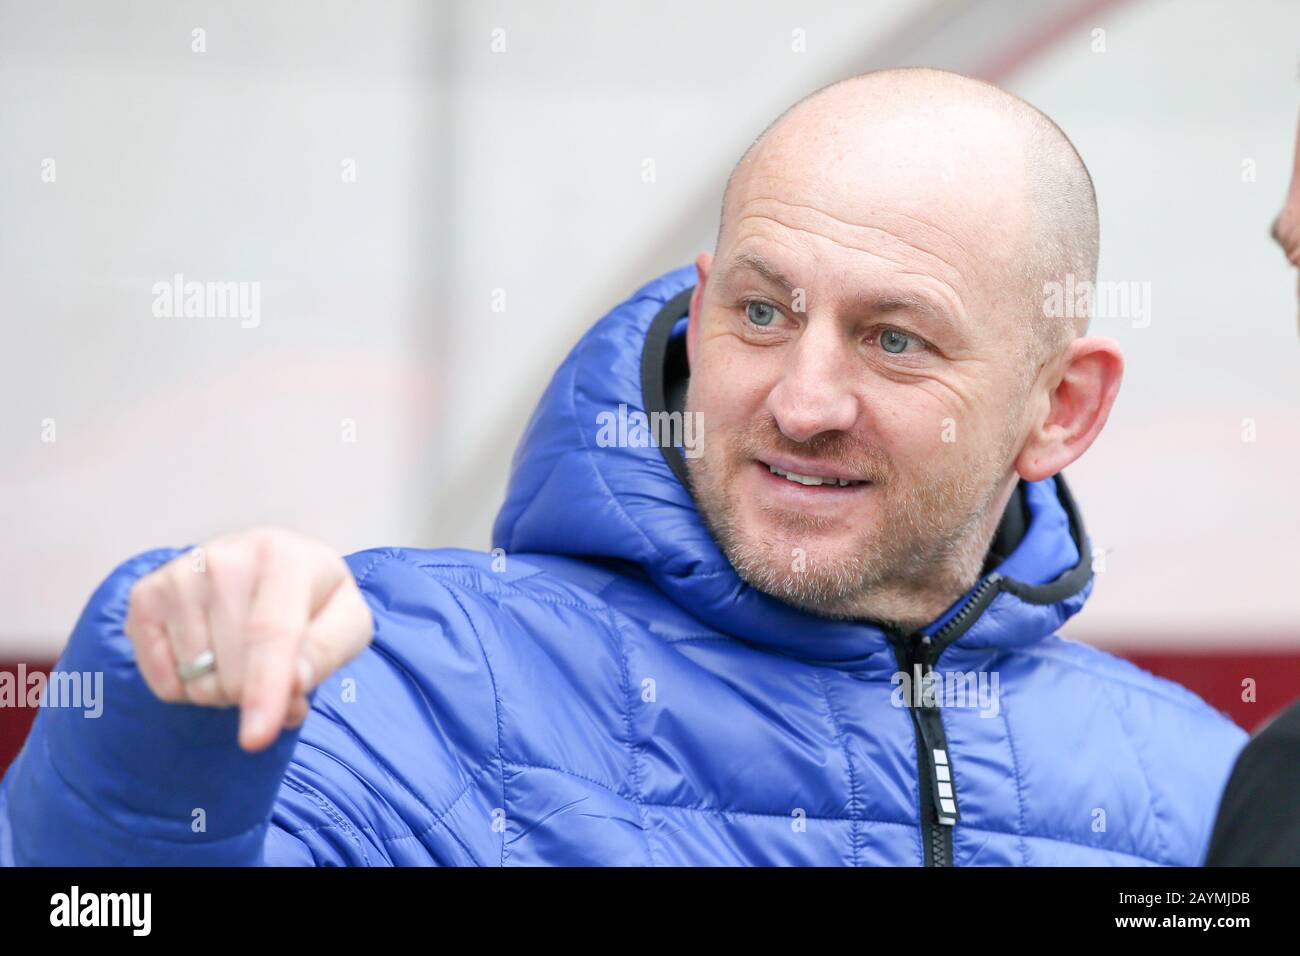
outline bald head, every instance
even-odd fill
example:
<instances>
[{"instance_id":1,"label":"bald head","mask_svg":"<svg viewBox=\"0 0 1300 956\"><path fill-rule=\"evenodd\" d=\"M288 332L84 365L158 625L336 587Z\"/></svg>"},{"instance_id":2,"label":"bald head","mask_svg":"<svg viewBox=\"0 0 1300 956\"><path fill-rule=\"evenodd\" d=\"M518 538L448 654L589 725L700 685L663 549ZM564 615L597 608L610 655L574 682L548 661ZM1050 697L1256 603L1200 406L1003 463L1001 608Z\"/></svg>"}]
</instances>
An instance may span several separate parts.
<instances>
[{"instance_id":1,"label":"bald head","mask_svg":"<svg viewBox=\"0 0 1300 956\"><path fill-rule=\"evenodd\" d=\"M1080 329L1043 284L1092 281L1097 257L1097 219L1091 181L1061 130L1029 105L987 84L930 69L868 73L817 91L781 115L748 150L728 182L716 254L700 253L685 339L691 374L684 408L709 422L709 451L690 462L692 491L715 538L744 581L783 600L835 617L886 620L908 629L935 618L980 577L999 520L1019 483L1043 481L1076 460L1098 435L1118 390L1123 364L1116 342Z\"/></svg>"},{"instance_id":2,"label":"bald head","mask_svg":"<svg viewBox=\"0 0 1300 956\"><path fill-rule=\"evenodd\" d=\"M914 216L950 237L955 248L970 253L990 291L982 307L1010 315L1026 333L1019 341L1031 372L1086 330L1089 318L1044 315L1045 283L1095 282L1099 240L1095 193L1089 173L1067 136L1045 115L1024 101L989 84L944 71L916 68L873 72L838 81L803 98L775 119L747 150L730 175L724 195L717 244L720 255L732 223L744 215L756 197L796 203L808 182L838 200L835 215L847 222L867 222L883 211Z\"/></svg>"}]
</instances>

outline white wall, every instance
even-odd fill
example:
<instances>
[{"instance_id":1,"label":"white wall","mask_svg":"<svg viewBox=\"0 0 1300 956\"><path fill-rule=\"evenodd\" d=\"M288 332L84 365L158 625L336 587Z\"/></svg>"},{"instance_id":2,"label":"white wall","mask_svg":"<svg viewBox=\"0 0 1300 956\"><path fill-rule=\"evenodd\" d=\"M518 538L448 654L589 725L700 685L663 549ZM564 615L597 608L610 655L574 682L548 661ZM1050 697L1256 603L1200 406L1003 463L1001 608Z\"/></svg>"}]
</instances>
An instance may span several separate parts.
<instances>
[{"instance_id":1,"label":"white wall","mask_svg":"<svg viewBox=\"0 0 1300 956\"><path fill-rule=\"evenodd\" d=\"M257 522L278 521L324 537L343 548L411 539L411 505L427 497L436 459L434 389L449 358L427 291L447 282L434 251L440 184L448 178L447 150L435 139L440 83L429 39L438 35L438 10L415 2L357 5L342 3L13 3L0 5L0 276L4 337L0 385L0 523L5 537L0 580L0 657L58 648L93 586L121 559L149 547L191 543ZM157 318L152 285L177 273L193 279L261 283L261 323L245 329L237 318ZM340 441L343 418L357 421L357 443ZM356 159L357 182L343 183L341 162ZM206 53L191 51L194 28L206 29ZM55 182L40 178L45 158L55 160ZM41 441L46 419L54 420L56 442Z\"/></svg>"},{"instance_id":2,"label":"white wall","mask_svg":"<svg viewBox=\"0 0 1300 956\"><path fill-rule=\"evenodd\" d=\"M711 248L721 188L732 161L775 113L834 77L923 54L926 62L971 70L1033 25L1026 5L998 3L524 3L0 3L0 528L0 657L54 654L92 587L124 556L160 544L182 545L257 522L279 522L322 537L344 551L385 544L486 546L514 441L552 369L585 326L646 279ZM1101 192L1105 276L1153 283L1151 327L1097 326L1122 341L1130 360L1125 390L1105 437L1070 474L1095 538L1110 550L1093 604L1073 632L1092 639L1196 633L1219 642L1299 637L1293 485L1300 405L1293 277L1264 235L1283 193L1294 129L1300 6L1284 2L1133 3L1102 11L1108 50L1093 54L1086 21L1005 84L1051 112L1080 144ZM164 319L153 316L151 286L181 271L187 278L260 282L261 325L242 329L237 318ZM959 13L981 18L993 37L974 52ZM1255 418L1259 440L1244 446L1239 425ZM1257 160L1257 182L1241 182L1242 159ZM193 28L206 29L207 53L191 52ZM342 182L340 162L356 159L357 182ZM44 158L56 159L57 182L40 181ZM791 52L792 31L805 30L808 52ZM55 419L57 442L42 442L42 420ZM506 290L507 312L492 312L493 289ZM343 418L356 421L356 442L341 441Z\"/></svg>"},{"instance_id":3,"label":"white wall","mask_svg":"<svg viewBox=\"0 0 1300 956\"><path fill-rule=\"evenodd\" d=\"M1120 399L1100 440L1069 472L1091 534L1107 552L1092 602L1071 632L1104 644L1134 637L1233 646L1283 643L1300 649L1300 499L1300 370L1295 273L1268 235L1290 177L1300 99L1300 4L1281 0L1150 2L1123 4L1104 17L1106 52L1094 53L1088 29L1016 77L1010 88L1046 110L1069 132L1090 167L1098 190L1102 225L1101 278L1151 283L1150 326L1128 320L1095 321L1093 331L1118 339L1128 363Z\"/></svg>"}]
</instances>

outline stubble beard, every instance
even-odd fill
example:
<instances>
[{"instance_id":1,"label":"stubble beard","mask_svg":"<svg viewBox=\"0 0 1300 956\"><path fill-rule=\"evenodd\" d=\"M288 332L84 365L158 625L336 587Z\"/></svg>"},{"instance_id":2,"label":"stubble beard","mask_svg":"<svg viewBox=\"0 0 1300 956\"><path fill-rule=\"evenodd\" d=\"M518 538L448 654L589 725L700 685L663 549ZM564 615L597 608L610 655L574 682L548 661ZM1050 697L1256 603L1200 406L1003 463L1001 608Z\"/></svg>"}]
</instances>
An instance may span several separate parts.
<instances>
[{"instance_id":1,"label":"stubble beard","mask_svg":"<svg viewBox=\"0 0 1300 956\"><path fill-rule=\"evenodd\" d=\"M817 436L802 445L787 440L768 416L711 448L724 453L721 466L707 454L687 461L697 507L723 553L745 583L784 602L826 617L878 620L900 627L915 627L930 621L977 581L995 525L991 517L1008 459L1010 434L990 454L947 473L913 479L901 476L879 449L861 445L842 433ZM744 527L735 493L740 467L753 467L753 458L784 451L812 457L873 481L877 520L858 533L847 553L819 550L818 537L837 523L832 518L764 507L765 528Z\"/></svg>"}]
</instances>

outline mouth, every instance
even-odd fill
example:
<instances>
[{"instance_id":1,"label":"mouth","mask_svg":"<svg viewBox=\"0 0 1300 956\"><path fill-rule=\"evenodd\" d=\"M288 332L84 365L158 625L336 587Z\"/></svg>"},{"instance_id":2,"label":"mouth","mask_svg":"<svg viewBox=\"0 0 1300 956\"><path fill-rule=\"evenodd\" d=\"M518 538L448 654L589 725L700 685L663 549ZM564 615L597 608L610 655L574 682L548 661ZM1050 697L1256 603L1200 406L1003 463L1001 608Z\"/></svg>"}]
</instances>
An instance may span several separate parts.
<instances>
[{"instance_id":1,"label":"mouth","mask_svg":"<svg viewBox=\"0 0 1300 956\"><path fill-rule=\"evenodd\" d=\"M771 473L795 483L810 487L826 486L833 487L846 487L869 483L863 480L846 479L829 476L807 475L781 469L774 465L767 464Z\"/></svg>"},{"instance_id":2,"label":"mouth","mask_svg":"<svg viewBox=\"0 0 1300 956\"><path fill-rule=\"evenodd\" d=\"M765 485L775 491L795 495L802 499L829 497L840 497L861 492L873 486L870 480L850 478L841 474L822 474L805 466L805 471L798 471L769 462L755 459L754 463Z\"/></svg>"}]
</instances>

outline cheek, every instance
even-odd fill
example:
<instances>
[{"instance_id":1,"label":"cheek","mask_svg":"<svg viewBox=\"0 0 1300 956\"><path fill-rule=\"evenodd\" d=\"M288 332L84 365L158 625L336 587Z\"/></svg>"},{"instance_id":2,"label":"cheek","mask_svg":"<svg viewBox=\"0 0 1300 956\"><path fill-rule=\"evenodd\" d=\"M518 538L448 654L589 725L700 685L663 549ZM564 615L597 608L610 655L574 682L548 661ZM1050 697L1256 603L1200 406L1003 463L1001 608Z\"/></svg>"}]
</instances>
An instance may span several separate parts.
<instances>
[{"instance_id":1,"label":"cheek","mask_svg":"<svg viewBox=\"0 0 1300 956\"><path fill-rule=\"evenodd\" d=\"M950 474L967 469L981 458L980 451L991 439L978 411L960 407L956 408L917 388L908 388L903 392L875 398L869 405L874 411L867 440L880 448L896 471L923 480L932 479L937 473Z\"/></svg>"},{"instance_id":2,"label":"cheek","mask_svg":"<svg viewBox=\"0 0 1300 956\"><path fill-rule=\"evenodd\" d=\"M753 421L761 411L765 396L771 389L764 364L735 351L722 347L723 343L702 341L697 352L697 363L693 365L688 399L690 410L701 414L705 428L743 426Z\"/></svg>"},{"instance_id":3,"label":"cheek","mask_svg":"<svg viewBox=\"0 0 1300 956\"><path fill-rule=\"evenodd\" d=\"M936 454L950 449L964 429L964 416L960 410L953 410L915 386L890 389L886 394L867 395L864 402L871 415L870 427L878 445L901 465L910 462L924 466Z\"/></svg>"},{"instance_id":4,"label":"cheek","mask_svg":"<svg viewBox=\"0 0 1300 956\"><path fill-rule=\"evenodd\" d=\"M892 469L899 474L922 476L935 470L941 445L939 430L941 426L928 417L904 416L890 417L884 425L876 430L873 443L878 446Z\"/></svg>"},{"instance_id":5,"label":"cheek","mask_svg":"<svg viewBox=\"0 0 1300 956\"><path fill-rule=\"evenodd\" d=\"M985 449L997 446L1002 439L1011 410L1022 405L1025 400L1019 385L1022 370L998 362L985 361L957 371L944 382L924 382L908 390L905 401L909 429L917 434L918 444L943 460L966 462L980 460Z\"/></svg>"}]
</instances>

